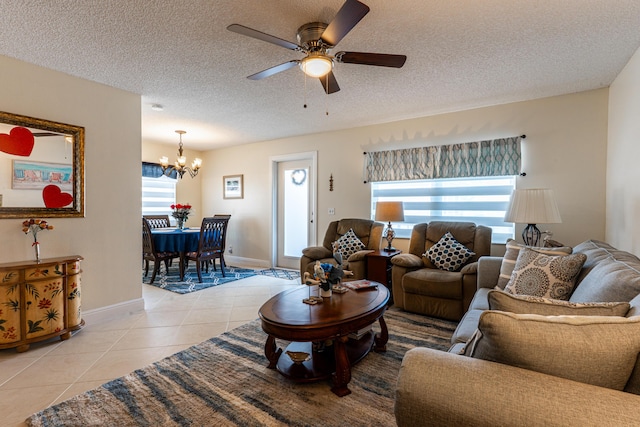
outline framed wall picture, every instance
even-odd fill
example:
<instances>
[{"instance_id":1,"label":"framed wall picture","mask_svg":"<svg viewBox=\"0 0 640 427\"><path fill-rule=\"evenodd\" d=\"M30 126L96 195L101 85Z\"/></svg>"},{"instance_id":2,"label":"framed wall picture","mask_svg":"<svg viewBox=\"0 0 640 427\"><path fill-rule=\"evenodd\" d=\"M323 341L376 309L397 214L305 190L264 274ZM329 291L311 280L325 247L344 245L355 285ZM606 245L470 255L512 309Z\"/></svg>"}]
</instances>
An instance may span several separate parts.
<instances>
[{"instance_id":1,"label":"framed wall picture","mask_svg":"<svg viewBox=\"0 0 640 427\"><path fill-rule=\"evenodd\" d=\"M223 199L242 199L244 195L243 192L243 175L229 175L227 176L223 176Z\"/></svg>"},{"instance_id":2,"label":"framed wall picture","mask_svg":"<svg viewBox=\"0 0 640 427\"><path fill-rule=\"evenodd\" d=\"M27 190L41 190L51 184L56 184L64 191L73 191L73 164L63 164L13 160L12 189Z\"/></svg>"}]
</instances>

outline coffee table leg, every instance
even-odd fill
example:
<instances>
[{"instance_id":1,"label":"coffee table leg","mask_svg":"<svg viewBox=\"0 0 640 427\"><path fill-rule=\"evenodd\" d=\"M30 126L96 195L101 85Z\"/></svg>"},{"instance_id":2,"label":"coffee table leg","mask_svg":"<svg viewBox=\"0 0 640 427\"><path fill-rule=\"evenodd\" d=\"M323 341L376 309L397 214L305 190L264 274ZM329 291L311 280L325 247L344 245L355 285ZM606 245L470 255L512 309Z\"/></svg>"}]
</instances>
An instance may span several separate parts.
<instances>
[{"instance_id":1,"label":"coffee table leg","mask_svg":"<svg viewBox=\"0 0 640 427\"><path fill-rule=\"evenodd\" d=\"M264 351L266 356L269 361L268 369L275 369L279 358L282 352L282 348L277 348L276 342L274 336L268 335L265 345Z\"/></svg>"},{"instance_id":2,"label":"coffee table leg","mask_svg":"<svg viewBox=\"0 0 640 427\"><path fill-rule=\"evenodd\" d=\"M348 339L347 335L334 340L334 347L336 370L335 374L333 376L333 386L330 390L339 397L345 396L351 393L347 386L351 379L350 364L347 353L346 346Z\"/></svg>"},{"instance_id":3,"label":"coffee table leg","mask_svg":"<svg viewBox=\"0 0 640 427\"><path fill-rule=\"evenodd\" d=\"M386 323L382 315L379 319L379 323L381 328L380 332L376 334L374 341L374 352L386 352L386 345L388 341L388 331Z\"/></svg>"}]
</instances>

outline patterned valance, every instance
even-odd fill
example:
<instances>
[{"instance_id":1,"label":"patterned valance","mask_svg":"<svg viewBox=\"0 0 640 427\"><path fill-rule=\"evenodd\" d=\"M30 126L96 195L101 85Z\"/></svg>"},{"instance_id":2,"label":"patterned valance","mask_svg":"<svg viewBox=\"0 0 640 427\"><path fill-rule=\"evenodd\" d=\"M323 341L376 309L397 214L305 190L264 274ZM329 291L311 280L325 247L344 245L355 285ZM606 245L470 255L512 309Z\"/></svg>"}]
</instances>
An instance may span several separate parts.
<instances>
[{"instance_id":1,"label":"patterned valance","mask_svg":"<svg viewBox=\"0 0 640 427\"><path fill-rule=\"evenodd\" d=\"M521 171L521 140L523 136L458 144L403 149L365 153L365 182L412 180L446 178L519 175Z\"/></svg>"},{"instance_id":2,"label":"patterned valance","mask_svg":"<svg viewBox=\"0 0 640 427\"><path fill-rule=\"evenodd\" d=\"M146 162L142 162L142 177L158 178L163 175L163 171L161 165L156 163ZM169 176L170 178L177 179L177 174L175 170L172 170Z\"/></svg>"}]
</instances>

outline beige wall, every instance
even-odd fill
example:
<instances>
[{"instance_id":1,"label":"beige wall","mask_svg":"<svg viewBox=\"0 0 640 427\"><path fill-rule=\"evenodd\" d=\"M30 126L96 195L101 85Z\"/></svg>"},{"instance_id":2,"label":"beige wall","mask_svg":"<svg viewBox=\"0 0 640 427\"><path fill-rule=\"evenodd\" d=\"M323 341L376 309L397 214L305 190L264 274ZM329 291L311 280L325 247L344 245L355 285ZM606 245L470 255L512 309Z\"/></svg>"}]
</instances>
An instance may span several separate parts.
<instances>
[{"instance_id":1,"label":"beige wall","mask_svg":"<svg viewBox=\"0 0 640 427\"><path fill-rule=\"evenodd\" d=\"M363 217L369 213L370 187L362 182L362 151L470 141L523 134L528 134L523 146L524 168L528 176L519 179L518 187L549 187L555 189L564 223L542 227L554 230L556 239L573 245L588 238L605 239L605 180L608 89L594 91L365 127L278 140L203 153L204 167L197 179L185 178L178 185L178 200L196 205L197 222L202 216L218 213L232 213L228 245L233 245L235 256L268 263L271 258L271 156L318 151L318 239L322 237L329 221L343 217ZM139 96L0 56L0 67L3 77L0 81L0 110L82 126L86 129L86 218L51 219L56 229L41 236L43 257L79 254L85 257L83 281L83 309L88 311L137 300L141 297L140 274L140 186L131 184L140 181L140 160L154 161L161 155L171 156L176 147L147 143L140 149L141 105ZM30 240L21 232L19 219L0 219L0 261L5 262L32 259ZM222 199L222 175L244 174L245 199ZM626 84L621 75L621 91L637 88L638 83ZM329 192L329 174L333 174L335 191ZM336 216L327 215L327 207L335 207ZM396 246L406 248L406 242L397 242ZM189 158L198 154L187 149ZM611 117L618 115L612 105Z\"/></svg>"},{"instance_id":2,"label":"beige wall","mask_svg":"<svg viewBox=\"0 0 640 427\"><path fill-rule=\"evenodd\" d=\"M542 225L541 229L554 231L554 239L573 245L589 238L605 239L605 181L608 89L601 89L581 93L510 104L326 133L303 136L216 150L205 154L206 167L203 174L203 191L202 205L205 212L227 212L233 214L228 241L234 248L234 256L267 261L271 259L271 189L270 156L318 150L318 203L317 214L318 240L322 239L329 221L345 217L367 217L370 204L370 186L362 181L363 151L466 142L526 134L523 146L523 168L528 176L518 178L518 188L554 188L563 220L562 224ZM244 174L245 198L241 200L223 200L221 193L222 175ZM333 174L335 191L329 192L329 178ZM326 214L329 207L335 207L335 217ZM398 241L395 246L405 249L408 242ZM523 229L521 224L517 230L518 237ZM493 251L499 254L502 248L496 247Z\"/></svg>"},{"instance_id":3,"label":"beige wall","mask_svg":"<svg viewBox=\"0 0 640 427\"><path fill-rule=\"evenodd\" d=\"M609 128L607 161L606 238L608 242L621 249L640 255L640 185L640 169L637 164L640 154L640 50L638 50L611 86L609 100Z\"/></svg>"},{"instance_id":4,"label":"beige wall","mask_svg":"<svg viewBox=\"0 0 640 427\"><path fill-rule=\"evenodd\" d=\"M176 191L176 202L183 204L191 204L193 208L192 213L187 222L188 227L200 227L201 220L204 215L201 206L201 193L202 171L195 178L191 178L187 172L182 179L178 179ZM178 138L176 134L176 145L171 145L161 144L145 141L143 141L142 148L142 161L155 163L159 163L159 158L163 156L168 156L170 164L174 162L177 156ZM203 153L185 148L183 153L187 158L189 166L195 157L203 158ZM183 143L186 147L186 137L183 137ZM203 168L207 167L206 163Z\"/></svg>"},{"instance_id":5,"label":"beige wall","mask_svg":"<svg viewBox=\"0 0 640 427\"><path fill-rule=\"evenodd\" d=\"M85 311L141 298L140 271L140 185L130 185L139 181L141 172L140 161L141 103L140 96L0 56L0 110L17 114L81 126L85 127L85 218L51 218L50 222L56 229L38 234L43 258L78 254L84 257L82 284L82 304ZM32 240L21 231L21 219L0 219L0 263L33 259ZM3 175L11 172L1 169Z\"/></svg>"}]
</instances>

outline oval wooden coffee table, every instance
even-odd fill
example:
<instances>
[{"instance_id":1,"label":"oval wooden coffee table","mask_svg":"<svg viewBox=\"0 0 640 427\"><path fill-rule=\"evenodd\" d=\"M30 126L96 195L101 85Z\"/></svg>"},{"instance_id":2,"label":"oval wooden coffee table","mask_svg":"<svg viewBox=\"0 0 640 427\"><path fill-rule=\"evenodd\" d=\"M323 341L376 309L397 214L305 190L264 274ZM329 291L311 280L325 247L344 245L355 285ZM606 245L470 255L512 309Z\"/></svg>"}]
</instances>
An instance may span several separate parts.
<instances>
[{"instance_id":1,"label":"oval wooden coffee table","mask_svg":"<svg viewBox=\"0 0 640 427\"><path fill-rule=\"evenodd\" d=\"M342 397L351 393L347 386L351 378L351 366L366 356L372 349L377 352L385 352L389 334L383 317L389 298L389 291L384 285L379 284L375 288L357 291L351 290L342 294L334 293L321 304L309 305L301 301L310 295L318 295L317 286L304 286L278 294L266 302L259 311L263 329L268 335L265 345L265 354L269 362L268 368L276 369L283 375L296 381L308 382L331 378L333 382L332 391L337 395ZM300 363L295 363L285 352L304 352L310 355L309 359ZM377 321L380 325L380 332L367 331L358 340L352 337ZM277 346L276 339L290 341L282 356L283 350Z\"/></svg>"}]
</instances>

